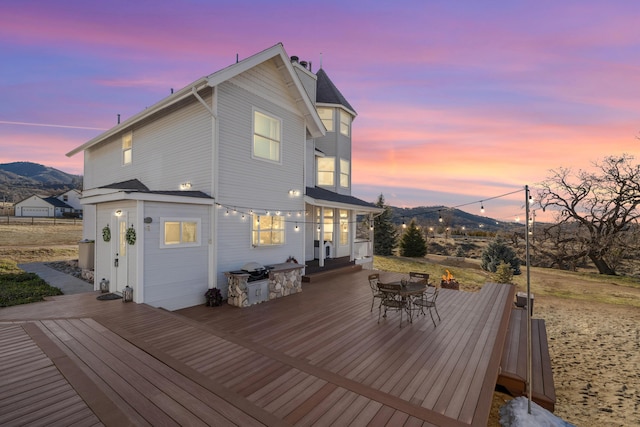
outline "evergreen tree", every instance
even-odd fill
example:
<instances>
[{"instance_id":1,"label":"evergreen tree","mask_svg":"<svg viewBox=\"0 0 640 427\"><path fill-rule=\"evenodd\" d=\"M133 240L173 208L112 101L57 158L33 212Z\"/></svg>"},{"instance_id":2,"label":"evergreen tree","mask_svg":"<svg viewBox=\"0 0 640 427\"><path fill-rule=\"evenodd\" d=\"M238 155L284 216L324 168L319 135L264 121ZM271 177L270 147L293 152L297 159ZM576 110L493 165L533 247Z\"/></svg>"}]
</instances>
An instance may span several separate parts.
<instances>
[{"instance_id":1,"label":"evergreen tree","mask_svg":"<svg viewBox=\"0 0 640 427\"><path fill-rule=\"evenodd\" d=\"M418 228L414 219L413 218L401 238L400 247L401 255L408 257L423 257L427 254L426 242L421 232Z\"/></svg>"},{"instance_id":2,"label":"evergreen tree","mask_svg":"<svg viewBox=\"0 0 640 427\"><path fill-rule=\"evenodd\" d=\"M502 239L498 238L489 244L482 253L481 264L482 269L494 273L496 272L498 266L503 262L510 265L514 275L518 275L521 274L520 267L520 261L512 248L506 245Z\"/></svg>"},{"instance_id":3,"label":"evergreen tree","mask_svg":"<svg viewBox=\"0 0 640 427\"><path fill-rule=\"evenodd\" d=\"M374 218L374 254L379 255L388 256L393 255L393 251L396 246L397 238L397 233L395 227L392 222L392 212L391 207L384 204L384 198L381 193L375 205L384 209L383 213Z\"/></svg>"}]
</instances>

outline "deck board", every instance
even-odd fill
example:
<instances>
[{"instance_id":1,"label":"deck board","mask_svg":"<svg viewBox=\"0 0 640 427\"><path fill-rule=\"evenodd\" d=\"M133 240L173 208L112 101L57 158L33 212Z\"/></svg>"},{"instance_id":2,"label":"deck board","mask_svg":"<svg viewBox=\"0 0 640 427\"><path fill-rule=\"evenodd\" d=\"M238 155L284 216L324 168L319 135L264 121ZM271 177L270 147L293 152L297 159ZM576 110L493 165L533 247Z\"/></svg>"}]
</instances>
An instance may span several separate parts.
<instances>
[{"instance_id":1,"label":"deck board","mask_svg":"<svg viewBox=\"0 0 640 427\"><path fill-rule=\"evenodd\" d=\"M93 296L59 297L41 304L40 310L0 311L0 321L26 321L36 326L67 361L114 402L133 423L161 425L212 424L212 419L244 425L399 425L479 426L485 424L498 370L494 358L502 353L508 313L504 310L513 300L513 287L487 283L479 293L469 293L443 289L437 302L441 320L435 327L428 313L399 326L398 312L378 321L377 306L371 311L371 297L366 270L304 284L302 293L246 308L199 306L173 313L143 305L95 301ZM8 330L6 356L10 358L24 350L20 341ZM401 276L383 272L386 280L396 280ZM87 411L105 416L92 406ZM56 381L47 376L50 390ZM0 397L8 392L0 386Z\"/></svg>"}]
</instances>

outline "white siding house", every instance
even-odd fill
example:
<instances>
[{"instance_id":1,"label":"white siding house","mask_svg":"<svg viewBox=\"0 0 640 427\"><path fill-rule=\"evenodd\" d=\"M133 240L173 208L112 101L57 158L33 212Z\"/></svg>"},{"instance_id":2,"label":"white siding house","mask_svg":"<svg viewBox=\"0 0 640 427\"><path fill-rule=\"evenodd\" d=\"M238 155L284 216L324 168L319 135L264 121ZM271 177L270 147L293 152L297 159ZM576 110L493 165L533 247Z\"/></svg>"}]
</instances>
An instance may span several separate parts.
<instances>
[{"instance_id":1,"label":"white siding house","mask_svg":"<svg viewBox=\"0 0 640 427\"><path fill-rule=\"evenodd\" d=\"M350 196L350 188L341 188L341 192L315 188L316 139L325 138L328 133L316 108L316 75L290 58L279 44L196 81L70 152L68 156L84 152L85 168L82 202L84 209L84 238L95 240L95 289L102 279L108 281L111 291L120 292L128 285L134 289L134 301L173 310L203 303L205 290L216 287L226 296L228 282L224 272L236 270L249 261L266 265L282 263L290 256L300 260L314 259L315 209L335 209L336 219L345 212L350 222L335 223L337 237L346 226L351 233L348 240L343 239L335 255L345 256L355 263L354 222L356 213L376 213L378 208ZM327 254L322 254L318 262L322 265ZM333 200L334 194L342 199Z\"/></svg>"},{"instance_id":2,"label":"white siding house","mask_svg":"<svg viewBox=\"0 0 640 427\"><path fill-rule=\"evenodd\" d=\"M74 212L74 208L55 197L33 195L15 204L15 216L22 217L43 217L58 218L62 217L66 214L71 214Z\"/></svg>"}]
</instances>

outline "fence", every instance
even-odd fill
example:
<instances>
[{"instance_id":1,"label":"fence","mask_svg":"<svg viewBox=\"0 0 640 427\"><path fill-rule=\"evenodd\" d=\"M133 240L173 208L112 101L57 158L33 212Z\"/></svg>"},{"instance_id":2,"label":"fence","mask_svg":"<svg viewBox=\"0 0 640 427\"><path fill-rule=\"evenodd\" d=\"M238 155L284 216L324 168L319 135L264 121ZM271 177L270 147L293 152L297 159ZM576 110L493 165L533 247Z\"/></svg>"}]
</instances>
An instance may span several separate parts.
<instances>
[{"instance_id":1,"label":"fence","mask_svg":"<svg viewBox=\"0 0 640 427\"><path fill-rule=\"evenodd\" d=\"M79 226L83 224L83 220L78 218L60 218L38 217L22 217L8 216L1 217L0 224L8 224L43 225L47 224L52 225L79 225Z\"/></svg>"}]
</instances>

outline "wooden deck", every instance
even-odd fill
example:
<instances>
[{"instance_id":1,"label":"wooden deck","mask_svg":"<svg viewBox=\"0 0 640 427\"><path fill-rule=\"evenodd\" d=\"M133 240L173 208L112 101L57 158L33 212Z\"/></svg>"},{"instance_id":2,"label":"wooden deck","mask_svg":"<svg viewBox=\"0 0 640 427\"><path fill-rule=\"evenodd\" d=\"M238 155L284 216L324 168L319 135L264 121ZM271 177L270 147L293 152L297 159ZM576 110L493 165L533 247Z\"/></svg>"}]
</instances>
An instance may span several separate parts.
<instances>
[{"instance_id":1,"label":"wooden deck","mask_svg":"<svg viewBox=\"0 0 640 427\"><path fill-rule=\"evenodd\" d=\"M63 404L51 403L49 412L33 417L33 424L56 425L67 412L75 413L82 425L322 425L363 425L482 426L487 422L514 295L513 286L489 284L476 294L442 289L437 303L442 320L435 328L429 317L424 315L399 329L397 312L377 324L378 310L370 312L371 294L367 280L368 271L363 271L304 285L302 293L248 308L198 306L175 313L136 304L95 300L96 293L54 297L50 301L0 310L0 349L13 340L13 350L0 352L0 366L5 367L5 357L13 358L16 368L10 383L3 375L0 380L0 424L8 424L29 412L54 387L72 386L65 396L76 402ZM26 368L26 359L31 357L56 375L55 386L45 384L45 375L34 375L35 368ZM32 386L22 391L16 387L30 376ZM12 402L24 401L25 414L18 413ZM398 279L389 274L384 280Z\"/></svg>"},{"instance_id":2,"label":"wooden deck","mask_svg":"<svg viewBox=\"0 0 640 427\"><path fill-rule=\"evenodd\" d=\"M513 309L511 316L501 362L501 368L497 383L505 388L515 397L528 395L526 389L527 367L527 318L526 309ZM555 408L556 397L550 356L548 346L545 323L543 319L532 319L532 400L544 408L552 412Z\"/></svg>"}]
</instances>

